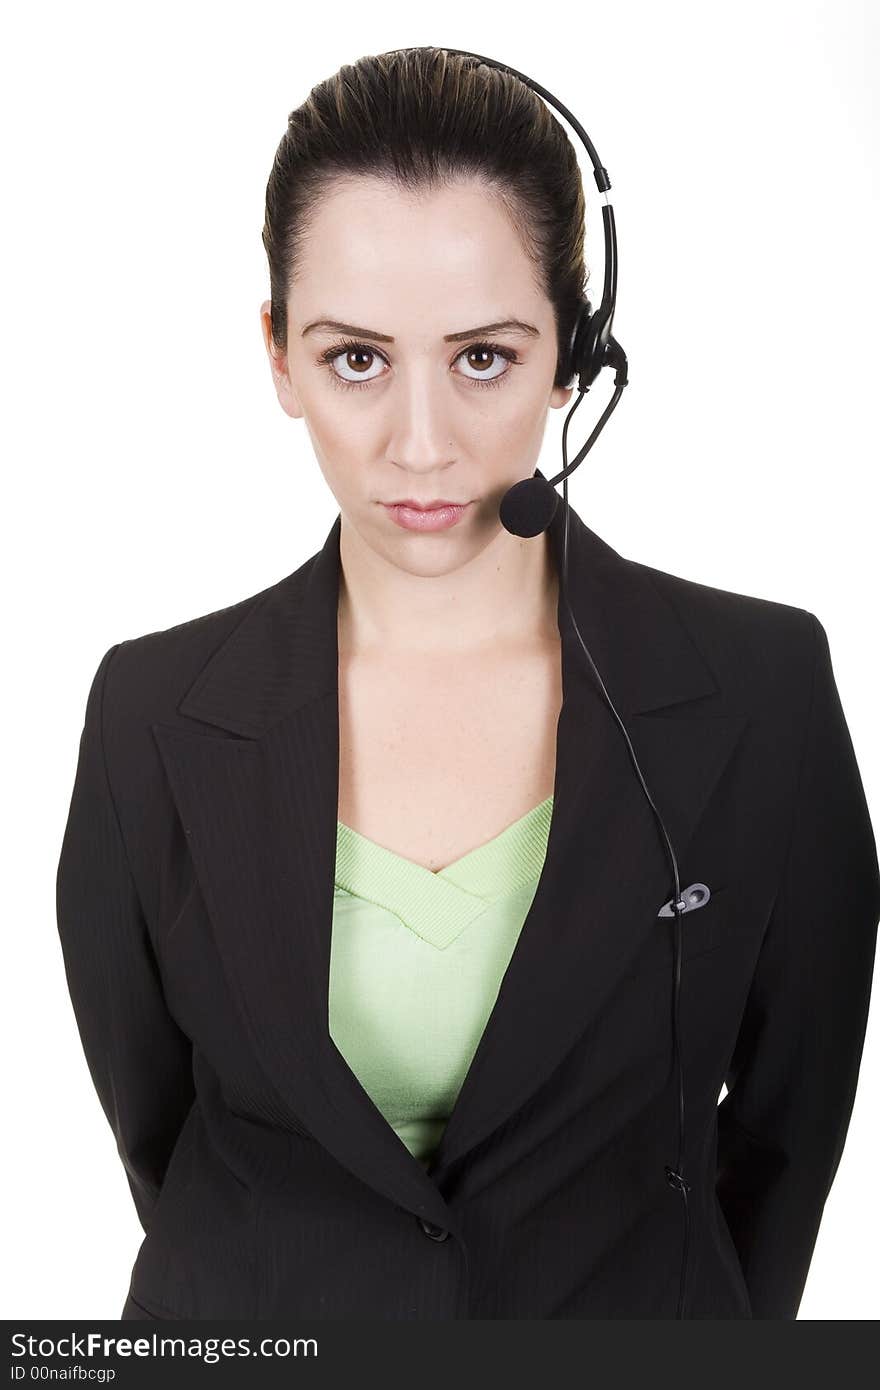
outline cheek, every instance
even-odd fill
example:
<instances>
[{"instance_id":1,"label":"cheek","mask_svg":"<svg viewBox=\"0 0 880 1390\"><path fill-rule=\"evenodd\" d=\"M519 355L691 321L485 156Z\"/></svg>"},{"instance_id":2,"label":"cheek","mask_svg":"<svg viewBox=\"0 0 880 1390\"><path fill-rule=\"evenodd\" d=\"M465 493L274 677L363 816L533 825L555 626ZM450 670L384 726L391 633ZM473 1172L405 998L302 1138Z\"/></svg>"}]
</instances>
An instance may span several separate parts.
<instances>
[{"instance_id":1,"label":"cheek","mask_svg":"<svg viewBox=\"0 0 880 1390\"><path fill-rule=\"evenodd\" d=\"M347 494L346 481L357 476L357 461L363 462L365 443L362 431L358 432L353 421L347 421L344 412L334 412L324 407L309 412L304 418L311 444L323 476L334 495L341 498Z\"/></svg>"},{"instance_id":2,"label":"cheek","mask_svg":"<svg viewBox=\"0 0 880 1390\"><path fill-rule=\"evenodd\" d=\"M525 465L537 463L547 422L547 410L537 398L525 400L520 398L504 407L500 407L480 421L479 438L468 441L473 451L488 463L498 477L521 476Z\"/></svg>"},{"instance_id":3,"label":"cheek","mask_svg":"<svg viewBox=\"0 0 880 1390\"><path fill-rule=\"evenodd\" d=\"M334 406L334 401L318 400L306 400L304 418L312 442L319 457L332 458L338 450L350 447L356 431L356 421L349 413Z\"/></svg>"}]
</instances>

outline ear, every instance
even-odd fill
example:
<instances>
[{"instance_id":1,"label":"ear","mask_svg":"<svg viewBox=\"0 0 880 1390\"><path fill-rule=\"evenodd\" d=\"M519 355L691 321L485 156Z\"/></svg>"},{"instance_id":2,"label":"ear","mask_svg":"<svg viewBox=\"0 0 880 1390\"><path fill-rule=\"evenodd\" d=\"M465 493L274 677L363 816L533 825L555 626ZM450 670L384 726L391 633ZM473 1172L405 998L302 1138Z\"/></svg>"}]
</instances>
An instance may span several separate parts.
<instances>
[{"instance_id":1,"label":"ear","mask_svg":"<svg viewBox=\"0 0 880 1390\"><path fill-rule=\"evenodd\" d=\"M549 404L553 408L559 408L568 404L574 389L573 387L560 388L555 386L551 392Z\"/></svg>"},{"instance_id":2,"label":"ear","mask_svg":"<svg viewBox=\"0 0 880 1390\"><path fill-rule=\"evenodd\" d=\"M272 337L271 314L271 300L266 300L261 306L261 329L271 369L273 382L279 402L286 414L292 418L302 418L304 414L300 401L290 377L286 354L277 350Z\"/></svg>"}]
</instances>

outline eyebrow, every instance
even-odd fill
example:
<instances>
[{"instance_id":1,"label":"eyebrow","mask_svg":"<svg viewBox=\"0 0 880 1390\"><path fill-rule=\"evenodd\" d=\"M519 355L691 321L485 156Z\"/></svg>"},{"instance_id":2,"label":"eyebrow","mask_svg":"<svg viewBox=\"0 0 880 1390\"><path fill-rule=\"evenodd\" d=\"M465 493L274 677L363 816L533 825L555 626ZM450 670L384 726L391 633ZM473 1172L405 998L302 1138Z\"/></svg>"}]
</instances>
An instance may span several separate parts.
<instances>
[{"instance_id":1,"label":"eyebrow","mask_svg":"<svg viewBox=\"0 0 880 1390\"><path fill-rule=\"evenodd\" d=\"M464 341L477 336L504 331L517 335L531 337L540 337L540 332L536 326L517 319L508 319L467 330L444 335L443 342L455 342ZM394 343L395 339L389 335L329 319L321 319L311 322L303 328L301 336L305 336L312 331L322 329L345 333L351 336L387 343Z\"/></svg>"}]
</instances>

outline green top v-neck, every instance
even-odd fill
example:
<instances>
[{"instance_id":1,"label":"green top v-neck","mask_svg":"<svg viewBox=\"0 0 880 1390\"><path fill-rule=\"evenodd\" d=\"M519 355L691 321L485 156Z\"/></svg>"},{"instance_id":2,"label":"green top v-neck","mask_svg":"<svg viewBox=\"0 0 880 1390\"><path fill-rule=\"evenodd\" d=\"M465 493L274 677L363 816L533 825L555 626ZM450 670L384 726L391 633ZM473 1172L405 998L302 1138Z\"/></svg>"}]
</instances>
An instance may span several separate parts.
<instances>
[{"instance_id":1,"label":"green top v-neck","mask_svg":"<svg viewBox=\"0 0 880 1390\"><path fill-rule=\"evenodd\" d=\"M338 821L329 1000L330 1035L353 1073L411 1153L428 1167L495 1003L499 988L535 893L544 862L553 806L552 795L489 841L436 873L395 853Z\"/></svg>"}]
</instances>

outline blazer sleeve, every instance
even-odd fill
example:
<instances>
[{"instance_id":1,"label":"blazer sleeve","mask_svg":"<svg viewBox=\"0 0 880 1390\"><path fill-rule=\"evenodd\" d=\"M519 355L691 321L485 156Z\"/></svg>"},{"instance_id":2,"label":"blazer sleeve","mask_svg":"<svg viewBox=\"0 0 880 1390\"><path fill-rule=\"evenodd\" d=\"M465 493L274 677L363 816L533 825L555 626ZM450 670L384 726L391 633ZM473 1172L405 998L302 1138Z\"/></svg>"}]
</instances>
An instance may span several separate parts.
<instances>
[{"instance_id":1,"label":"blazer sleeve","mask_svg":"<svg viewBox=\"0 0 880 1390\"><path fill-rule=\"evenodd\" d=\"M117 643L102 658L88 695L70 807L56 876L56 912L68 988L83 1049L101 1105L112 1129L141 1224L147 1230L173 1148L194 1096L191 1043L167 1009L142 905L133 878L108 777L103 744L103 708Z\"/></svg>"},{"instance_id":2,"label":"blazer sleeve","mask_svg":"<svg viewBox=\"0 0 880 1390\"><path fill-rule=\"evenodd\" d=\"M825 628L811 613L814 631L812 686L786 862L760 951L726 1080L728 1093L718 1109L717 1195L741 1261L755 1319L795 1319L801 1299L825 1203L841 1158L855 1095L869 1008L880 903L877 850L859 771L835 682Z\"/></svg>"}]
</instances>

